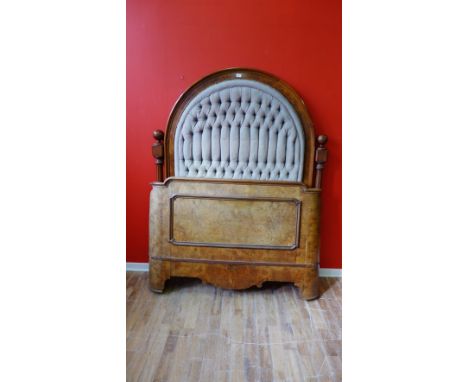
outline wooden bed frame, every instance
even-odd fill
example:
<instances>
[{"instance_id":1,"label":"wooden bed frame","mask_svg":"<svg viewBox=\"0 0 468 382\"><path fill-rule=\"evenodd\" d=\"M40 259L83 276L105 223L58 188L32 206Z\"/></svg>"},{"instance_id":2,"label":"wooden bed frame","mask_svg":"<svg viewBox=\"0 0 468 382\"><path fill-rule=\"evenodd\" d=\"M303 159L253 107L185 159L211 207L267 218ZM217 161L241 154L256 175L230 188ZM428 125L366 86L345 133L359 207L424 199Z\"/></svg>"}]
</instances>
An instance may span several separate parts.
<instances>
[{"instance_id":1,"label":"wooden bed frame","mask_svg":"<svg viewBox=\"0 0 468 382\"><path fill-rule=\"evenodd\" d=\"M152 148L157 170L157 182L152 183L150 202L150 242L149 251L150 273L150 289L156 292L162 292L166 280L173 276L194 277L221 288L244 289L253 286L260 287L264 281L293 282L299 289L302 299L313 299L319 296L318 280L319 260L319 225L322 170L327 159L326 136L322 135L317 138L318 145L316 149L313 125L301 98L289 85L274 76L257 70L234 68L214 73L202 79L190 87L177 101L170 115L165 134L159 130L153 133L156 141ZM302 181L285 181L176 177L174 158L176 128L186 107L201 91L221 82L239 78L256 81L271 87L282 94L292 106L300 119L304 135L305 144Z\"/></svg>"}]
</instances>

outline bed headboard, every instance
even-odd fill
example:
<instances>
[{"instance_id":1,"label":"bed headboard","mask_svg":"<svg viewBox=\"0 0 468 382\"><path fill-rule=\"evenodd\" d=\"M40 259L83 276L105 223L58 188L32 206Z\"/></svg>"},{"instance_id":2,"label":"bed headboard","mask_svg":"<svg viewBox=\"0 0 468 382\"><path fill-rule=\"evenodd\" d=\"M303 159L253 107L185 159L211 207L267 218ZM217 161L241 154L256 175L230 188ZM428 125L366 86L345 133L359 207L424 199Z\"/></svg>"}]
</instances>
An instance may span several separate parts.
<instances>
[{"instance_id":1,"label":"bed headboard","mask_svg":"<svg viewBox=\"0 0 468 382\"><path fill-rule=\"evenodd\" d=\"M277 181L302 182L312 187L315 138L312 123L303 102L297 93L287 84L274 76L257 70L235 68L217 72L205 77L193 85L179 98L170 115L165 139L166 157L166 176L201 178L214 178L240 180Z\"/></svg>"}]
</instances>

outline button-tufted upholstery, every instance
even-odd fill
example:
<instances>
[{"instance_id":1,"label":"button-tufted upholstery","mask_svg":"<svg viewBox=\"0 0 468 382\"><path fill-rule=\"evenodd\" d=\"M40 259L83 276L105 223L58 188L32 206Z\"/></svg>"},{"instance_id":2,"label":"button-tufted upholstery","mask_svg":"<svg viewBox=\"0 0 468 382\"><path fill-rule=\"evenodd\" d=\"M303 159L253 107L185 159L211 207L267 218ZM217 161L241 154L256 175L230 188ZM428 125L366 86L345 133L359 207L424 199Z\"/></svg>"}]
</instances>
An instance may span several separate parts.
<instances>
[{"instance_id":1,"label":"button-tufted upholstery","mask_svg":"<svg viewBox=\"0 0 468 382\"><path fill-rule=\"evenodd\" d=\"M300 120L292 106L284 96L272 87L256 81L237 79L215 84L205 89L190 101L182 114L176 129L174 145L175 175L179 177L191 177L293 181L302 181L304 153L304 135Z\"/></svg>"}]
</instances>

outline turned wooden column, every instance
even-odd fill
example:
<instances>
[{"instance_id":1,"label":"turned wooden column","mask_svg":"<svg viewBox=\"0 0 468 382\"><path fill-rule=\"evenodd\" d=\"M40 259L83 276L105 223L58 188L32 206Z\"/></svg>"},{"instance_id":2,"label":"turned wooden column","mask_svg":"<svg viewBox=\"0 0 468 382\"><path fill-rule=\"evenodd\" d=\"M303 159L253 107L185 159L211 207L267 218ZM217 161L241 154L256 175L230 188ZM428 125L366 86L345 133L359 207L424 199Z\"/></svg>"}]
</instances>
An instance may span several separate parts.
<instances>
[{"instance_id":1,"label":"turned wooden column","mask_svg":"<svg viewBox=\"0 0 468 382\"><path fill-rule=\"evenodd\" d=\"M325 135L319 135L317 139L318 146L316 150L315 157L316 168L315 183L315 188L321 188L322 178L322 171L324 167L327 160L328 150L324 147L328 140L328 137Z\"/></svg>"},{"instance_id":2,"label":"turned wooden column","mask_svg":"<svg viewBox=\"0 0 468 382\"><path fill-rule=\"evenodd\" d=\"M163 174L164 154L164 132L160 130L153 131L153 136L156 141L152 146L152 154L155 160L156 168L157 182L164 182Z\"/></svg>"}]
</instances>

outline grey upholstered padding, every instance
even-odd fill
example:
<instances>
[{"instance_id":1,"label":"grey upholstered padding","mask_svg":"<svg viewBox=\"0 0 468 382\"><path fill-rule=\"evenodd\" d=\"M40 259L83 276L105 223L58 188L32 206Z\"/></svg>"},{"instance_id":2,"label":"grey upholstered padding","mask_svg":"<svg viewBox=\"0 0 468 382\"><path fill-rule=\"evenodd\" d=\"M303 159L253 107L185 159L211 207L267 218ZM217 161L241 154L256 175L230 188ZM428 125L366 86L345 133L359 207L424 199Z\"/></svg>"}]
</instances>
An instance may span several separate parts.
<instances>
[{"instance_id":1,"label":"grey upholstered padding","mask_svg":"<svg viewBox=\"0 0 468 382\"><path fill-rule=\"evenodd\" d=\"M174 154L175 164L175 175L179 177L191 177L293 181L302 181L304 153L304 135L301 123L294 109L284 96L271 87L257 81L237 79L222 82L207 88L195 97L187 106L183 112L176 129Z\"/></svg>"}]
</instances>

